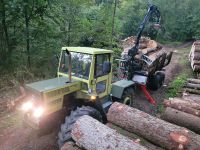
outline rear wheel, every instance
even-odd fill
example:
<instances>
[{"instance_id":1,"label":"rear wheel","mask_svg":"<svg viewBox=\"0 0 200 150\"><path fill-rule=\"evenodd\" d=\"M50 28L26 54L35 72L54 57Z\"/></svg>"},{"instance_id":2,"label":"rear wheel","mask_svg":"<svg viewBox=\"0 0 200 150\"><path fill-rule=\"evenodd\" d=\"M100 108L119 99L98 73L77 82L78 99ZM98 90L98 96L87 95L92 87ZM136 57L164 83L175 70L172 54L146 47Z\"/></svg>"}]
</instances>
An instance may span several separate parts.
<instances>
[{"instance_id":1,"label":"rear wheel","mask_svg":"<svg viewBox=\"0 0 200 150\"><path fill-rule=\"evenodd\" d=\"M165 79L165 74L161 72L160 72L156 73L156 74L151 76L150 78L149 76L149 80L147 86L150 90L155 91L159 89L163 84Z\"/></svg>"},{"instance_id":2,"label":"rear wheel","mask_svg":"<svg viewBox=\"0 0 200 150\"><path fill-rule=\"evenodd\" d=\"M121 103L125 104L132 107L133 106L134 92L133 88L128 88L126 89L125 89L122 96Z\"/></svg>"},{"instance_id":3,"label":"rear wheel","mask_svg":"<svg viewBox=\"0 0 200 150\"><path fill-rule=\"evenodd\" d=\"M89 106L83 106L81 107L79 109L79 107L74 111L71 112L70 116L66 117L65 119L65 123L61 125L61 128L59 133L58 134L58 144L59 148L61 148L63 144L67 141L68 141L72 140L71 133L72 128L74 124L81 116L88 115L96 119L101 122L102 122L102 117L99 111L94 108L93 108Z\"/></svg>"}]
</instances>

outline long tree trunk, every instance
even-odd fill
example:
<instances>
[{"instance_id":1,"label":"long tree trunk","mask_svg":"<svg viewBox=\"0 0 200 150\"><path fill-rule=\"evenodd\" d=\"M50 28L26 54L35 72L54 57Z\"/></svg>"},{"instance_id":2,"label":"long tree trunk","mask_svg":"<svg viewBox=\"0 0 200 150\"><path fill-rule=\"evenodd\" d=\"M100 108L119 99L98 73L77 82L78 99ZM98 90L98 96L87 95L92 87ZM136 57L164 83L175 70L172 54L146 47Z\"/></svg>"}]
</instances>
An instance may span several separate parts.
<instances>
[{"instance_id":1,"label":"long tree trunk","mask_svg":"<svg viewBox=\"0 0 200 150\"><path fill-rule=\"evenodd\" d=\"M200 110L195 109L191 107L188 107L188 105L186 105L183 103L173 103L173 101L171 100L164 100L163 104L164 104L165 107L170 107L175 109L178 110L191 114L196 116L200 117Z\"/></svg>"},{"instance_id":2,"label":"long tree trunk","mask_svg":"<svg viewBox=\"0 0 200 150\"><path fill-rule=\"evenodd\" d=\"M196 84L200 84L200 80L198 79L188 78L190 79L187 79L188 82Z\"/></svg>"},{"instance_id":3,"label":"long tree trunk","mask_svg":"<svg viewBox=\"0 0 200 150\"><path fill-rule=\"evenodd\" d=\"M162 119L163 119L169 122L185 127L199 134L200 132L200 118L196 116L180 111L169 107L167 107L165 111L162 115Z\"/></svg>"},{"instance_id":4,"label":"long tree trunk","mask_svg":"<svg viewBox=\"0 0 200 150\"><path fill-rule=\"evenodd\" d=\"M29 30L29 25L30 19L28 15L28 10L27 6L27 5L23 7L25 7L24 10L24 16L26 28L26 43L27 57L27 62L29 69L31 67L31 63L30 52L30 37L29 33L30 35Z\"/></svg>"},{"instance_id":5,"label":"long tree trunk","mask_svg":"<svg viewBox=\"0 0 200 150\"><path fill-rule=\"evenodd\" d=\"M7 52L5 49L3 53L4 56L2 58L4 61L10 58L10 57L12 50L10 47L10 42L8 32L8 28L6 22L6 13L5 4L4 0L0 0L0 8L1 8L0 10L2 18L1 20L2 28L2 35L5 36L6 45L7 49Z\"/></svg>"},{"instance_id":6,"label":"long tree trunk","mask_svg":"<svg viewBox=\"0 0 200 150\"><path fill-rule=\"evenodd\" d=\"M117 0L115 0L114 3L114 8L112 22L112 26L111 39L111 45L113 42L114 31L115 25L115 20L116 12L117 4Z\"/></svg>"},{"instance_id":7,"label":"long tree trunk","mask_svg":"<svg viewBox=\"0 0 200 150\"><path fill-rule=\"evenodd\" d=\"M136 109L135 109L123 104L115 102L110 108L108 113L107 115L108 121L109 121L129 131L137 134L145 138L155 144L167 149L178 149L183 148L186 150L199 150L200 144L200 135L198 135L191 131L185 128L175 125L172 124L158 118L156 118Z\"/></svg>"},{"instance_id":8,"label":"long tree trunk","mask_svg":"<svg viewBox=\"0 0 200 150\"><path fill-rule=\"evenodd\" d=\"M114 150L147 150L146 148L134 142L128 138L118 133L114 130L110 128L89 116L84 116L79 119L76 122L73 126L72 129L72 137L76 142L77 145L84 148L88 150L107 150L105 149Z\"/></svg>"},{"instance_id":9,"label":"long tree trunk","mask_svg":"<svg viewBox=\"0 0 200 150\"><path fill-rule=\"evenodd\" d=\"M183 105L187 107L193 108L199 110L200 110L200 103L197 103L197 102L193 100L189 100L189 99L183 101L181 98L170 98L170 103L173 104L179 104Z\"/></svg>"}]
</instances>

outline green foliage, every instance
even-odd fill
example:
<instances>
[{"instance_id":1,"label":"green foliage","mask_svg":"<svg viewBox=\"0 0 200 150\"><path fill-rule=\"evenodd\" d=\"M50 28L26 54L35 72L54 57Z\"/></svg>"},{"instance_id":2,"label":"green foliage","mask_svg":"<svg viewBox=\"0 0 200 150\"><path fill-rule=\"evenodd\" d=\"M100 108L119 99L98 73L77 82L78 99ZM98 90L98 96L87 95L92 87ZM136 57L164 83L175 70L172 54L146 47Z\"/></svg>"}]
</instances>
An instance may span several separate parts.
<instances>
[{"instance_id":1,"label":"green foliage","mask_svg":"<svg viewBox=\"0 0 200 150\"><path fill-rule=\"evenodd\" d=\"M173 81L168 89L167 94L168 99L170 97L175 97L179 96L182 91L182 89L185 84L187 80L188 75L184 74L182 74L178 76Z\"/></svg>"},{"instance_id":2,"label":"green foliage","mask_svg":"<svg viewBox=\"0 0 200 150\"><path fill-rule=\"evenodd\" d=\"M84 46L113 49L115 53L115 58L119 57L121 52L119 41L125 37L134 35L137 33L138 27L144 16L147 10L147 1L139 0L71 0L14 0L12 1L0 0L0 67L1 73L15 72L17 70L27 68L36 73L45 75L50 72L55 73L56 68L51 61L53 56L59 54L59 51L62 46ZM193 39L198 39L200 36L200 31L198 30L200 27L200 13L199 8L200 4L200 0L155 0L154 2L159 8L161 10L163 30L155 31L152 27L151 23L146 26L144 33L145 36L149 36L164 42L167 40L176 41L181 41ZM30 57L30 66L28 65L28 57Z\"/></svg>"}]
</instances>

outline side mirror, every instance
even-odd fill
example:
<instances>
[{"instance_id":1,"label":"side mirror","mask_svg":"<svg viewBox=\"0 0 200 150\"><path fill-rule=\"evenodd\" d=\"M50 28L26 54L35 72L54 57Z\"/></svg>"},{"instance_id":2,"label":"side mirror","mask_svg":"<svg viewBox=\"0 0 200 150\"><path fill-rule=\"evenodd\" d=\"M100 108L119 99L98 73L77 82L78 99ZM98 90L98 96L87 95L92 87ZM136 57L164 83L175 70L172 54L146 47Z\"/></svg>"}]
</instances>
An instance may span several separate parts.
<instances>
[{"instance_id":1,"label":"side mirror","mask_svg":"<svg viewBox=\"0 0 200 150\"><path fill-rule=\"evenodd\" d=\"M103 64L103 74L107 74L111 72L111 63L107 61L106 60Z\"/></svg>"}]
</instances>

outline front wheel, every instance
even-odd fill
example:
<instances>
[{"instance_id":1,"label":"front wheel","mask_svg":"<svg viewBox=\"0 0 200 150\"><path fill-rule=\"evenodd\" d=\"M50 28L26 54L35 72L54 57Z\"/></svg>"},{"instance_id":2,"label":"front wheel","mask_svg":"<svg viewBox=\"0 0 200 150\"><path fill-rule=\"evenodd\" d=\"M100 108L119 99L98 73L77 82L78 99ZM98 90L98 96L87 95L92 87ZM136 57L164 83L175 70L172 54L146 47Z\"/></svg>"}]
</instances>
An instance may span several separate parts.
<instances>
[{"instance_id":1,"label":"front wheel","mask_svg":"<svg viewBox=\"0 0 200 150\"><path fill-rule=\"evenodd\" d=\"M128 87L130 88L125 89L122 96L121 103L123 103L124 104L132 107L133 105L134 96L134 92L133 88L132 88Z\"/></svg>"},{"instance_id":2,"label":"front wheel","mask_svg":"<svg viewBox=\"0 0 200 150\"><path fill-rule=\"evenodd\" d=\"M93 108L89 106L84 106L80 107L79 109L79 107L74 111L72 111L70 115L65 118L65 123L61 125L60 132L58 134L58 144L59 148L61 148L63 144L67 141L73 140L72 139L71 135L71 131L72 129L74 124L81 116L88 115L96 119L101 122L102 122L102 117L99 111L94 108Z\"/></svg>"}]
</instances>

